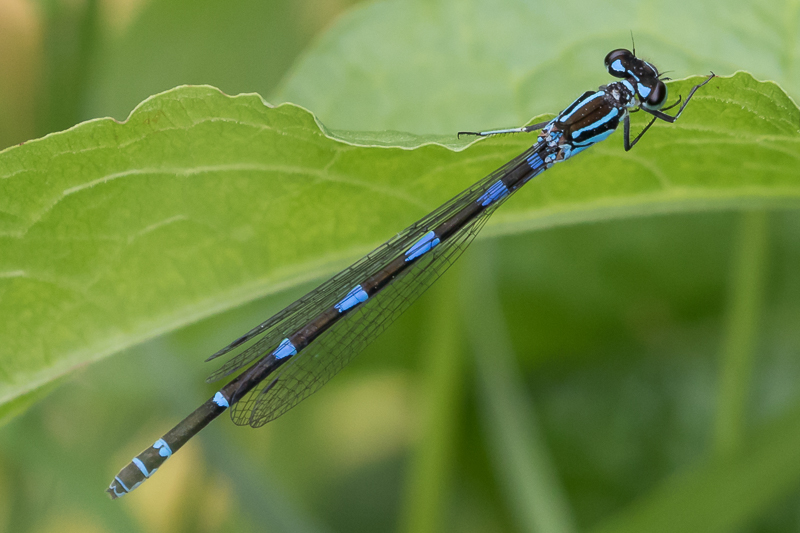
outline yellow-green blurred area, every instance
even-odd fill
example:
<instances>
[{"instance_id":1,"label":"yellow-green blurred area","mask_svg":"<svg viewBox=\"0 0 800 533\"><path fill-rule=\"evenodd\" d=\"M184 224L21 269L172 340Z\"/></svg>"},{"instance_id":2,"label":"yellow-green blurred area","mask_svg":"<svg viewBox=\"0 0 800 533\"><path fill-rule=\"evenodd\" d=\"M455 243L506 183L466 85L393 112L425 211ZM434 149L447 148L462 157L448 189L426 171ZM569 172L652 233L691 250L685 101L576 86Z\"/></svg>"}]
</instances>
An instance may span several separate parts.
<instances>
[{"instance_id":1,"label":"yellow-green blurred area","mask_svg":"<svg viewBox=\"0 0 800 533\"><path fill-rule=\"evenodd\" d=\"M3 0L0 4L0 87L3 97L0 106L0 146L4 147L71 126L82 120L103 116L124 119L135 105L152 94L183 84L211 84L229 93L254 92L269 95L299 53L320 30L330 25L339 13L355 1L337 0L280 2L236 0L224 3L208 1L92 0Z\"/></svg>"},{"instance_id":2,"label":"yellow-green blurred area","mask_svg":"<svg viewBox=\"0 0 800 533\"><path fill-rule=\"evenodd\" d=\"M217 366L205 358L311 289L333 271L328 263L315 271L319 276L256 295L241 305L209 302L179 329L153 321L147 341L114 351L86 333L89 352L59 377L19 395L0 394L0 532L506 532L790 532L800 528L800 216L789 193L785 202L753 195L740 201L741 210L702 201L649 216L607 215L601 221L554 223L537 230L499 218L448 273L384 334L319 392L262 430L238 427L223 415L165 464L154 477L122 500L111 502L103 491L120 468L219 389L204 380ZM86 120L109 116L121 121L144 99L181 84L209 84L229 94L257 92L272 104L287 100L306 106L327 128L433 134L521 125L537 114L558 112L581 93L609 80L601 60L610 49L629 46L632 30L638 52L674 77L747 70L760 80L775 80L791 98L800 97L800 20L796 6L736 1L712 7L689 1L571 2L489 1L226 0L0 0L0 149L66 129ZM619 132L603 144L603 157L630 159L649 169L648 135L625 157ZM0 381L12 383L7 346L48 344L21 331L0 342ZM30 306L5 295L14 271L0 273L0 306L23 315ZM743 164L734 181L773 163L765 158ZM776 148L776 156L800 161L800 145ZM726 152L710 142L707 160L676 164L708 164ZM606 177L587 168L586 183L601 188ZM63 335L63 325L43 319L45 334ZM551 192L562 168L557 166L546 174ZM530 201L536 193L527 189L512 201ZM693 143L706 132L695 121ZM310 227L327 227L322 219L306 221ZM291 239L280 245L295 254Z\"/></svg>"}]
</instances>

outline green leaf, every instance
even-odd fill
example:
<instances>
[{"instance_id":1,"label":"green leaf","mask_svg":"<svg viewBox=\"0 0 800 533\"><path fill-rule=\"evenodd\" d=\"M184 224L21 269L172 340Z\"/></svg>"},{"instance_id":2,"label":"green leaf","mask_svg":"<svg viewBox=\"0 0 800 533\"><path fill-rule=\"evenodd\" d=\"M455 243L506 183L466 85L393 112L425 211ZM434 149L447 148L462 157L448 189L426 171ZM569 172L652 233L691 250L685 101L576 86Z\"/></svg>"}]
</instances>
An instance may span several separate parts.
<instances>
[{"instance_id":1,"label":"green leaf","mask_svg":"<svg viewBox=\"0 0 800 533\"><path fill-rule=\"evenodd\" d=\"M797 5L741 0L712 5L690 0L656 1L623 0L611 3L572 2L448 0L426 1L389 0L367 4L347 13L295 64L272 101L289 101L311 109L328 127L357 130L394 130L448 134L456 131L518 126L535 114L562 110L580 92L609 81L601 62L609 50L631 47L633 36L637 53L676 79L712 71L725 76L744 69L759 79L776 80L796 101L800 98L800 46Z\"/></svg>"},{"instance_id":2,"label":"green leaf","mask_svg":"<svg viewBox=\"0 0 800 533\"><path fill-rule=\"evenodd\" d=\"M396 148L357 145L367 137L344 133L326 137L309 112L290 104L272 108L253 95L229 97L210 87L181 87L146 100L124 124L108 119L95 120L0 153L0 339L0 402L8 402L50 382L80 366L205 317L302 282L331 274L520 152L532 141L527 135L477 142L461 153L433 143L435 137L419 137ZM800 193L797 175L799 110L777 86L740 73L731 78L717 78L699 92L676 125L656 125L633 152L624 153L617 133L611 140L544 174L495 215L492 234L624 216L737 206L797 206ZM669 85L672 92L685 94L697 78ZM373 136L374 141L397 142L397 134Z\"/></svg>"}]
</instances>

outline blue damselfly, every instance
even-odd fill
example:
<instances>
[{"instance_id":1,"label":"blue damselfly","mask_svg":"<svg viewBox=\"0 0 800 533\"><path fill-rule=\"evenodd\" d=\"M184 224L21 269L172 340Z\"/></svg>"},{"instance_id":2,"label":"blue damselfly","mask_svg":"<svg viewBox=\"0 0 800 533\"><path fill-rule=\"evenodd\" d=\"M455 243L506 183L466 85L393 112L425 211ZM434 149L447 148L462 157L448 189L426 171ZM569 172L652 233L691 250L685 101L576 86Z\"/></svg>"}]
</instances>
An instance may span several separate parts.
<instances>
[{"instance_id":1,"label":"blue damselfly","mask_svg":"<svg viewBox=\"0 0 800 533\"><path fill-rule=\"evenodd\" d=\"M625 49L614 50L605 57L605 65L610 75L622 79L583 94L551 121L512 129L458 133L481 136L540 131L532 147L412 225L346 269L210 357L231 356L208 380L213 381L243 371L211 398L123 468L106 491L114 498L122 497L151 476L162 463L216 417L229 408L235 424L259 427L278 417L320 388L406 309L458 258L497 207L533 177L608 137L622 121L624 128L624 149L629 151L658 118L673 124L678 119L695 92L714 77L713 73L701 84L694 86L674 117L663 112L681 103L681 98L666 109L667 88L657 68ZM653 117L635 138L630 140L630 113L641 109Z\"/></svg>"}]
</instances>

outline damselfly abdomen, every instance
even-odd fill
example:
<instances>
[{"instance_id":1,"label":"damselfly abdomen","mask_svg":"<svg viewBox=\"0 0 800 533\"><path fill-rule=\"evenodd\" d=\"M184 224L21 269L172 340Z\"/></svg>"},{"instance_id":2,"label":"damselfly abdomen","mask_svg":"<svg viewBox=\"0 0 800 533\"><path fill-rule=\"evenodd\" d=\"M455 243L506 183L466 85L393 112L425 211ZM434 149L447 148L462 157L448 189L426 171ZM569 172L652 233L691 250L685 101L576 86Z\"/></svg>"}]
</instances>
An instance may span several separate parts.
<instances>
[{"instance_id":1,"label":"damselfly abdomen","mask_svg":"<svg viewBox=\"0 0 800 533\"><path fill-rule=\"evenodd\" d=\"M230 408L234 423L259 427L276 418L321 387L419 297L461 254L491 215L511 194L541 172L607 138L622 122L624 126L624 148L629 151L657 119L675 123L696 91L711 80L714 74L692 89L674 117L663 112L679 104L681 100L666 108L667 88L656 68L626 49L617 49L607 55L604 62L610 75L622 79L583 94L551 121L514 129L459 133L482 136L540 130L533 146L303 297L208 358L231 354L231 358L209 378L211 382L242 371L216 394L123 468L107 490L113 499L125 495L151 476L162 463L218 415ZM639 109L654 117L634 139L630 140L630 113Z\"/></svg>"}]
</instances>

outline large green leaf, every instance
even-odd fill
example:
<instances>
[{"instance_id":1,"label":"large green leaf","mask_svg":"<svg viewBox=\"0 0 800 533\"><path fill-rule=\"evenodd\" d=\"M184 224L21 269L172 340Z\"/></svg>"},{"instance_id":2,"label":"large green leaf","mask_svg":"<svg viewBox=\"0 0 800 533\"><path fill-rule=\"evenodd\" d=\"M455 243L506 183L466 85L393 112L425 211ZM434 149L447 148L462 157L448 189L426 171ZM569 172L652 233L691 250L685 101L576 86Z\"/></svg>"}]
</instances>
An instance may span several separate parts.
<instances>
[{"instance_id":1,"label":"large green leaf","mask_svg":"<svg viewBox=\"0 0 800 533\"><path fill-rule=\"evenodd\" d=\"M710 71L725 75L744 69L756 78L776 81L796 100L800 98L800 46L797 7L791 4L741 0L711 4L689 0L625 0L601 4L586 1L552 2L517 0L488 2L477 0L388 0L364 5L350 11L297 62L272 100L293 102L311 109L329 127L363 130L392 129L417 132L436 133L515 126L539 113L556 112L566 106L578 91L588 90L608 81L601 62L608 51L629 46L634 36L637 53L676 78Z\"/></svg>"},{"instance_id":2,"label":"large green leaf","mask_svg":"<svg viewBox=\"0 0 800 533\"><path fill-rule=\"evenodd\" d=\"M7 402L40 387L75 368L194 321L305 280L319 278L346 264L524 149L531 139L522 135L476 143L460 153L431 142L435 137L407 138L399 149L366 145L397 142L397 134L324 134L308 111L287 104L273 109L251 94L231 98L209 87L183 87L147 99L124 124L106 119L89 122L0 153L0 339L0 401ZM800 190L796 172L799 110L778 87L743 74L715 80L701 90L676 126L658 125L633 152L623 152L618 136L544 175L497 214L492 233L645 213L740 206L797 206ZM669 85L674 93L686 93L694 79Z\"/></svg>"}]
</instances>

